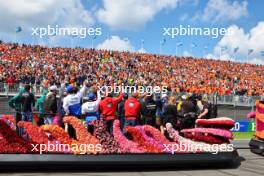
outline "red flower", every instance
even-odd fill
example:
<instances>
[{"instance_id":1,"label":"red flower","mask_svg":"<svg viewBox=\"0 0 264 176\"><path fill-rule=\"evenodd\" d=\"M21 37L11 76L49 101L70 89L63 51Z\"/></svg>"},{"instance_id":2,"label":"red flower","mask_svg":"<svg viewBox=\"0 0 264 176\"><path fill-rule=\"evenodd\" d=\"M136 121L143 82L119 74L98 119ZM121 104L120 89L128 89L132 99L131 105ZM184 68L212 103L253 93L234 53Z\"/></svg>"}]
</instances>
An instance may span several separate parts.
<instances>
[{"instance_id":1,"label":"red flower","mask_svg":"<svg viewBox=\"0 0 264 176\"><path fill-rule=\"evenodd\" d=\"M31 148L30 144L25 141L20 137L16 134L16 132L11 129L6 123L0 120L0 136L1 142L0 149L0 153L27 153L29 152Z\"/></svg>"},{"instance_id":2,"label":"red flower","mask_svg":"<svg viewBox=\"0 0 264 176\"><path fill-rule=\"evenodd\" d=\"M14 125L16 122L16 121L13 115L2 115L2 119L3 118L13 123Z\"/></svg>"},{"instance_id":3,"label":"red flower","mask_svg":"<svg viewBox=\"0 0 264 176\"><path fill-rule=\"evenodd\" d=\"M121 150L118 143L114 138L114 137L109 134L106 128L106 125L102 122L104 121L94 120L96 121L92 121L91 124L92 125L94 126L94 131L93 133L95 137L99 140L102 145L102 146L104 153L120 153L121 151Z\"/></svg>"},{"instance_id":4,"label":"red flower","mask_svg":"<svg viewBox=\"0 0 264 176\"><path fill-rule=\"evenodd\" d=\"M20 121L18 124L19 127L23 128L28 135L30 139L29 138L30 142L30 143L35 144L47 144L49 140L47 135L45 133L43 129L39 127L34 125L30 122Z\"/></svg>"},{"instance_id":5,"label":"red flower","mask_svg":"<svg viewBox=\"0 0 264 176\"><path fill-rule=\"evenodd\" d=\"M54 138L62 144L71 144L72 142L72 140L68 134L64 129L56 125L44 125L40 127L46 132L49 132Z\"/></svg>"},{"instance_id":6,"label":"red flower","mask_svg":"<svg viewBox=\"0 0 264 176\"><path fill-rule=\"evenodd\" d=\"M143 129L147 136L154 138L156 141L162 144L167 144L171 142L157 129L149 125L145 125L144 124Z\"/></svg>"},{"instance_id":7,"label":"red flower","mask_svg":"<svg viewBox=\"0 0 264 176\"><path fill-rule=\"evenodd\" d=\"M83 125L82 121L77 118L73 116L66 116L65 118L64 116L63 122L72 125L75 130L77 139L77 143L78 142L82 144L91 144L95 146L98 144L100 144L99 140L93 136L88 132L86 127ZM86 152L95 154L98 152L94 150L92 151L88 151Z\"/></svg>"},{"instance_id":8,"label":"red flower","mask_svg":"<svg viewBox=\"0 0 264 176\"><path fill-rule=\"evenodd\" d=\"M138 144L126 138L122 133L120 128L120 124L119 120L115 120L113 126L113 131L114 139L118 142L122 152L125 153L142 153L146 152L146 150Z\"/></svg>"},{"instance_id":9,"label":"red flower","mask_svg":"<svg viewBox=\"0 0 264 176\"><path fill-rule=\"evenodd\" d=\"M152 138L147 136L144 131L142 127L140 126L135 127L130 126L126 127L126 131L133 136L133 141L137 142L140 146L144 147L147 152L152 153L159 153L163 152L163 149L162 144L159 143Z\"/></svg>"}]
</instances>

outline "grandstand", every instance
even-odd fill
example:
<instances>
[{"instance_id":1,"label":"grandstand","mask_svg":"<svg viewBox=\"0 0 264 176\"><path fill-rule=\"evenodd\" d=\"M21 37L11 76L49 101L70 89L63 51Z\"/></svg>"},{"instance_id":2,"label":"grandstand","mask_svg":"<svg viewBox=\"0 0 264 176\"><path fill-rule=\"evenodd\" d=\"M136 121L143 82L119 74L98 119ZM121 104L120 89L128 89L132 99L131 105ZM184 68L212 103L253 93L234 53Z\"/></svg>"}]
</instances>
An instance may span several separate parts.
<instances>
[{"instance_id":1,"label":"grandstand","mask_svg":"<svg viewBox=\"0 0 264 176\"><path fill-rule=\"evenodd\" d=\"M227 61L200 59L189 57L182 57L135 53L76 48L51 48L35 45L20 45L13 43L8 43L0 42L0 75L1 93L6 93L7 90L2 88L8 86L8 91L14 90L15 85L22 84L30 84L39 87L43 80L49 80L50 84L54 84L59 85L66 82L72 84L81 85L85 79L92 81L96 86L109 85L115 83L119 83L147 86L167 86L170 91L174 93L189 92L195 93L210 94L216 93L220 96L232 96L236 95L241 97L263 96L264 92L263 80L264 78L264 66Z\"/></svg>"}]
</instances>

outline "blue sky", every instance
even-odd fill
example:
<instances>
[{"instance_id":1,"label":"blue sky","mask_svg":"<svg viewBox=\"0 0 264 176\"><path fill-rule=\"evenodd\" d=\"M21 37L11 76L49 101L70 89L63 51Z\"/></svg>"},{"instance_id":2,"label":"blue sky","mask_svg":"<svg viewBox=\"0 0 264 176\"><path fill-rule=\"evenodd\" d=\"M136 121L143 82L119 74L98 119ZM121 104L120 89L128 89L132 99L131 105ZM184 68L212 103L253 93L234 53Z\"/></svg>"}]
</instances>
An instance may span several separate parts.
<instances>
[{"instance_id":1,"label":"blue sky","mask_svg":"<svg viewBox=\"0 0 264 176\"><path fill-rule=\"evenodd\" d=\"M141 51L142 39L144 40L144 52L171 55L176 55L176 42L183 42L182 46L178 47L178 55L191 55L197 57L219 58L225 60L231 60L263 64L264 57L260 55L260 51L264 50L264 15L263 10L264 4L263 0L210 0L206 1L192 0L98 0L71 0L67 1L57 0L49 0L45 1L37 0L27 0L22 4L17 0L8 1L0 0L0 39L13 42L41 44L51 46L55 46L72 47L70 46L92 47L92 37L88 37L84 39L67 37L57 37L40 39L31 35L31 27L44 27L48 25L58 25L61 27L73 26L80 27L98 27L102 28L102 35L97 37L93 42L95 48L101 48L137 51ZM215 39L209 36L178 36L173 39L163 35L163 27L180 27L178 25L205 28L214 28L212 27L231 29L235 35L227 36L221 36ZM22 26L22 31L16 34L14 29L18 26ZM160 43L165 37L166 41L162 46L160 52ZM248 49L252 49L255 51L248 56ZM191 48L191 43L195 43L197 47ZM234 53L235 47L239 47L238 51ZM203 48L207 45L207 49Z\"/></svg>"}]
</instances>

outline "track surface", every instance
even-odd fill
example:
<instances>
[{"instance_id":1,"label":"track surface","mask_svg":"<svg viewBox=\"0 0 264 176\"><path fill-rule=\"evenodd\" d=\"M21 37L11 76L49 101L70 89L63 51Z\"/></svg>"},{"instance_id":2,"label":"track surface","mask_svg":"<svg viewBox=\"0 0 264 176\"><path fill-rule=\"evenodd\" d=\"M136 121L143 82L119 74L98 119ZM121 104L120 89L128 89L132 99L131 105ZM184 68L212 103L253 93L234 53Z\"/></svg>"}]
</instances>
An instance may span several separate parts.
<instances>
[{"instance_id":1,"label":"track surface","mask_svg":"<svg viewBox=\"0 0 264 176\"><path fill-rule=\"evenodd\" d=\"M203 168L195 168L189 167L175 170L173 169L159 171L155 170L139 171L141 170L135 171L130 171L126 172L122 171L106 171L102 170L98 172L88 172L90 171L84 172L63 172L51 173L47 172L37 173L10 173L4 173L0 175L11 176L32 176L36 175L41 176L49 176L53 175L58 176L75 176L73 175L82 176L121 176L125 175L130 176L184 176L213 176L233 176L237 175L242 176L258 176L263 175L264 171L264 157L251 153L249 149L238 149L240 157L239 159L240 163L239 165L226 169L222 168L209 168L211 169ZM238 140L233 142L235 147L242 148L247 148L249 140Z\"/></svg>"}]
</instances>

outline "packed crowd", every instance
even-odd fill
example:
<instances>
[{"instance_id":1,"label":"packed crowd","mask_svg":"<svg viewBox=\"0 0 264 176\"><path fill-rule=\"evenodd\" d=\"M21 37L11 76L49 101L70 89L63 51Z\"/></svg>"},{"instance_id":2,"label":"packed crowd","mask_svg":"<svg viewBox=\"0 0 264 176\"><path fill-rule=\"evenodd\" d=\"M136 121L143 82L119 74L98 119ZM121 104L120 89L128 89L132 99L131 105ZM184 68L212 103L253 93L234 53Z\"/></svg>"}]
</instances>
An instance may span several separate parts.
<instances>
[{"instance_id":1,"label":"packed crowd","mask_svg":"<svg viewBox=\"0 0 264 176\"><path fill-rule=\"evenodd\" d=\"M12 86L15 83L33 84L40 85L43 80L49 80L50 84L58 86L65 82L79 86L87 79L97 86L110 85L114 83L129 85L154 86L167 86L171 92L179 92L204 93L209 94L217 92L220 95L238 94L251 96L256 95L263 95L264 66L238 63L227 61L201 59L197 59L190 57L181 57L134 53L77 48L49 48L41 46L22 45L0 42L0 83L7 83Z\"/></svg>"}]
</instances>

